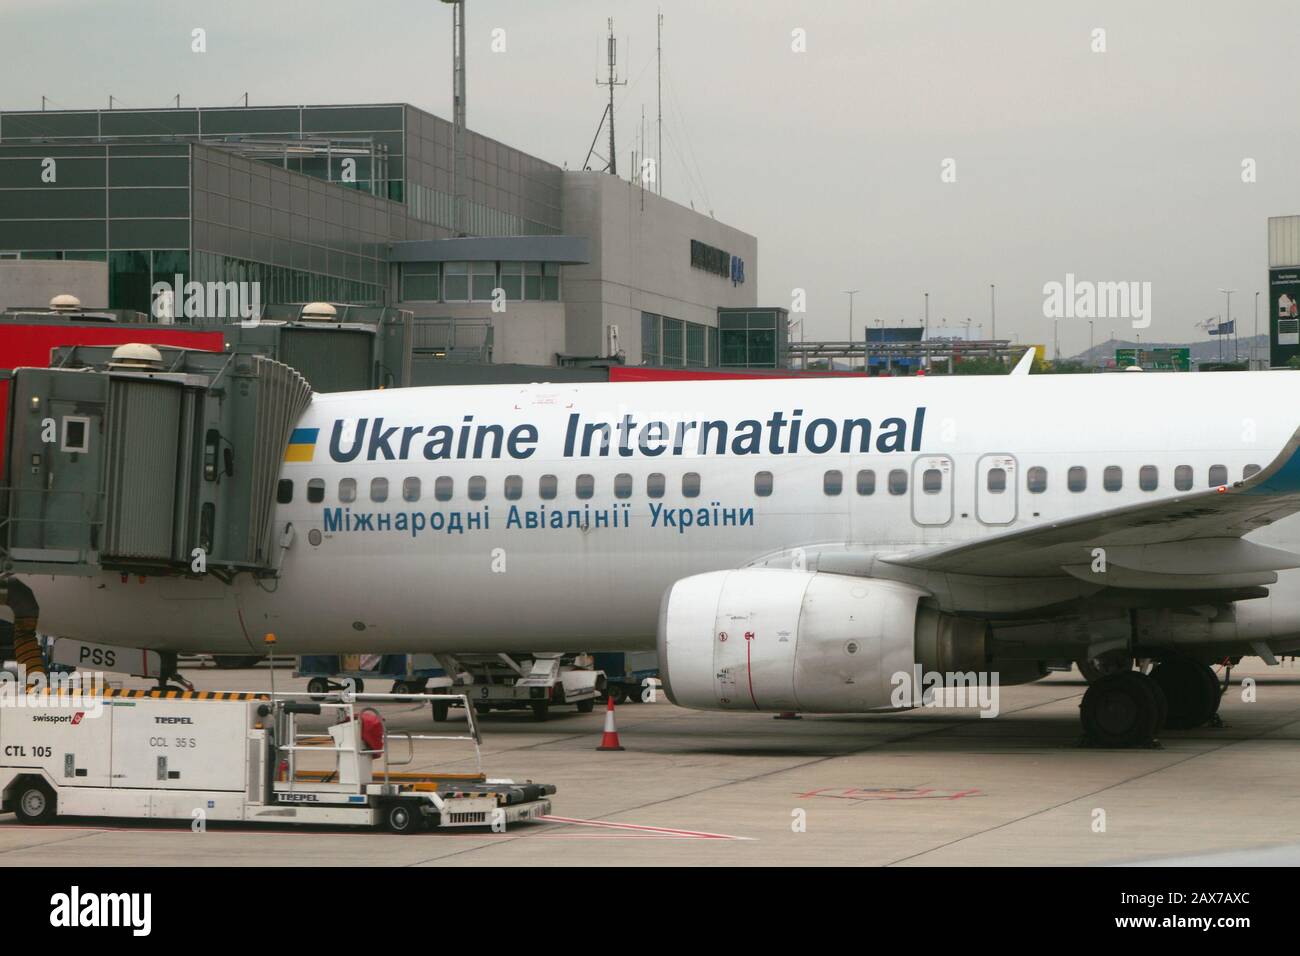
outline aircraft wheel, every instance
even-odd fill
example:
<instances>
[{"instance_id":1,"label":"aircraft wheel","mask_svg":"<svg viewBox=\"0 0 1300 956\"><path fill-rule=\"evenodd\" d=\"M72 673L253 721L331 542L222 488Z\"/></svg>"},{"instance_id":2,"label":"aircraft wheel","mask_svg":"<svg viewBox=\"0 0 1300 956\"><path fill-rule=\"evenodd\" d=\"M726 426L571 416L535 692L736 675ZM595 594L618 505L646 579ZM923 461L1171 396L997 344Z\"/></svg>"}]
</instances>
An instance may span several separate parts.
<instances>
[{"instance_id":1,"label":"aircraft wheel","mask_svg":"<svg viewBox=\"0 0 1300 956\"><path fill-rule=\"evenodd\" d=\"M1202 726L1210 720L1217 711L1221 690L1212 670L1208 666L1183 658L1172 658L1159 663L1152 672L1151 677L1163 690L1168 700L1167 726L1172 729L1191 729Z\"/></svg>"},{"instance_id":2,"label":"aircraft wheel","mask_svg":"<svg viewBox=\"0 0 1300 956\"><path fill-rule=\"evenodd\" d=\"M549 714L549 704L545 701L539 701L531 704L531 708L533 720L539 722L547 721Z\"/></svg>"},{"instance_id":3,"label":"aircraft wheel","mask_svg":"<svg viewBox=\"0 0 1300 956\"><path fill-rule=\"evenodd\" d=\"M44 781L38 779L25 781L15 789L13 804L15 814L19 822L30 825L46 824L53 820L57 812L55 795Z\"/></svg>"},{"instance_id":4,"label":"aircraft wheel","mask_svg":"<svg viewBox=\"0 0 1300 956\"><path fill-rule=\"evenodd\" d=\"M593 712L595 703L594 699L588 699L577 702L576 706L577 712L585 714Z\"/></svg>"},{"instance_id":5,"label":"aircraft wheel","mask_svg":"<svg viewBox=\"0 0 1300 956\"><path fill-rule=\"evenodd\" d=\"M307 689L313 700L323 700L328 693L330 688L328 679L320 677L314 677L308 681Z\"/></svg>"},{"instance_id":6,"label":"aircraft wheel","mask_svg":"<svg viewBox=\"0 0 1300 956\"><path fill-rule=\"evenodd\" d=\"M1131 747L1146 746L1154 740L1160 718L1160 702L1151 679L1134 671L1105 676L1089 687L1081 704L1081 719L1085 733L1097 745L1108 747Z\"/></svg>"}]
</instances>

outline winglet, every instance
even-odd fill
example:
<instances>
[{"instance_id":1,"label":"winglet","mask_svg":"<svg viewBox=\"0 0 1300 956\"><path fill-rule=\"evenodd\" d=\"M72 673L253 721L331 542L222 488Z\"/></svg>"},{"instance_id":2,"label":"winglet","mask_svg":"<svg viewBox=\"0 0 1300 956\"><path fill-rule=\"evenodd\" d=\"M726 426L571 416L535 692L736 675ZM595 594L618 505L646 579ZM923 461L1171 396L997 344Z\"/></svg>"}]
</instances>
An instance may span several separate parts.
<instances>
[{"instance_id":1,"label":"winglet","mask_svg":"<svg viewBox=\"0 0 1300 956\"><path fill-rule=\"evenodd\" d=\"M1036 353L1036 347L1030 346L1024 353L1010 373L1011 376L1022 375L1028 375L1034 360Z\"/></svg>"}]
</instances>

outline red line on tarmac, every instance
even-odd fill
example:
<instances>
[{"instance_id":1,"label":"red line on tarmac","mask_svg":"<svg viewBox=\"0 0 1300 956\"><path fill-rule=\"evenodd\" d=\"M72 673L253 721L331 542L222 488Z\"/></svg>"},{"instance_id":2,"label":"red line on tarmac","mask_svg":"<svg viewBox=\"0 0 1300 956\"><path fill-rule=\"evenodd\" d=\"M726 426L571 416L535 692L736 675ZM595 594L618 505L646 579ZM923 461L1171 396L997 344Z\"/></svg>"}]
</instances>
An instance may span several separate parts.
<instances>
[{"instance_id":1,"label":"red line on tarmac","mask_svg":"<svg viewBox=\"0 0 1300 956\"><path fill-rule=\"evenodd\" d=\"M575 825L636 831L647 833L675 836L682 836L700 839L733 840L747 840L751 838L698 831L602 821L580 819L547 815L537 818L542 820Z\"/></svg>"}]
</instances>

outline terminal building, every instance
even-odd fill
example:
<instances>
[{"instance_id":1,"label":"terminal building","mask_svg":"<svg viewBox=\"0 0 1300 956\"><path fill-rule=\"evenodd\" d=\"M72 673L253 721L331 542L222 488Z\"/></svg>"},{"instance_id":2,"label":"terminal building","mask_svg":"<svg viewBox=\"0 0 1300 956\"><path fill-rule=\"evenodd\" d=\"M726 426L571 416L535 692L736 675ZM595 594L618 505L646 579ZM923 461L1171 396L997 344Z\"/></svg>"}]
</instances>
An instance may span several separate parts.
<instances>
[{"instance_id":1,"label":"terminal building","mask_svg":"<svg viewBox=\"0 0 1300 956\"><path fill-rule=\"evenodd\" d=\"M56 293L75 294L87 307L153 312L157 283L258 283L261 303L328 302L406 310L414 316L413 349L448 361L567 365L601 362L672 367L784 367L774 324L784 327L785 311L756 305L757 239L738 229L666 199L639 184L600 172L567 170L466 129L457 148L452 123L406 104L2 112L0 120L0 309L42 306ZM175 321L197 318L177 288Z\"/></svg>"}]
</instances>

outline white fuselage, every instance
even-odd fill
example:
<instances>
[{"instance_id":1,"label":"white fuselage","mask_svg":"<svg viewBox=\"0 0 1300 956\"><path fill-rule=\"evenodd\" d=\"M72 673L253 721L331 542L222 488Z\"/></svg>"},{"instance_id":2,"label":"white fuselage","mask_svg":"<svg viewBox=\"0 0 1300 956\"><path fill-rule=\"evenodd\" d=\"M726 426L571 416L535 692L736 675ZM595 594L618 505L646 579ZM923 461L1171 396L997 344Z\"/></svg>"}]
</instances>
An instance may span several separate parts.
<instances>
[{"instance_id":1,"label":"white fuselage","mask_svg":"<svg viewBox=\"0 0 1300 956\"><path fill-rule=\"evenodd\" d=\"M270 631L284 652L607 650L653 647L659 602L667 586L687 575L742 566L789 549L848 546L888 555L1213 487L1273 461L1296 429L1290 403L1300 391L1300 376L1262 373L1022 376L446 387L316 395L299 424L299 436L316 429L315 445L293 444L283 474L293 494L276 509L275 536L293 531L277 579L208 579L29 577L47 633L139 647L235 653L259 650ZM1300 633L1295 572L1284 572L1268 598L1240 603L1241 638ZM1300 547L1300 521L1287 519L1252 536L1280 547ZM1086 487L1070 489L1071 468L1086 471Z\"/></svg>"}]
</instances>

